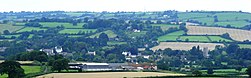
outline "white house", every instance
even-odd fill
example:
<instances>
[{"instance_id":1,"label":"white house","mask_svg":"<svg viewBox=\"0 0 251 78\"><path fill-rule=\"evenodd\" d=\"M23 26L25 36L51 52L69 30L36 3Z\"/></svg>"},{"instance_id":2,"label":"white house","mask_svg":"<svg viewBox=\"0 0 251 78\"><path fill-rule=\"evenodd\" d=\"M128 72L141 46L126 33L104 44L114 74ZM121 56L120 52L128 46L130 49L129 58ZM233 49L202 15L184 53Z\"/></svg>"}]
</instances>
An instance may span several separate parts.
<instances>
[{"instance_id":1,"label":"white house","mask_svg":"<svg viewBox=\"0 0 251 78\"><path fill-rule=\"evenodd\" d=\"M55 50L57 53L61 53L63 51L62 47L58 46L57 47L56 45Z\"/></svg>"},{"instance_id":2,"label":"white house","mask_svg":"<svg viewBox=\"0 0 251 78\"><path fill-rule=\"evenodd\" d=\"M96 53L94 50L93 52L89 51L88 52L87 54L94 55L95 57Z\"/></svg>"}]
</instances>

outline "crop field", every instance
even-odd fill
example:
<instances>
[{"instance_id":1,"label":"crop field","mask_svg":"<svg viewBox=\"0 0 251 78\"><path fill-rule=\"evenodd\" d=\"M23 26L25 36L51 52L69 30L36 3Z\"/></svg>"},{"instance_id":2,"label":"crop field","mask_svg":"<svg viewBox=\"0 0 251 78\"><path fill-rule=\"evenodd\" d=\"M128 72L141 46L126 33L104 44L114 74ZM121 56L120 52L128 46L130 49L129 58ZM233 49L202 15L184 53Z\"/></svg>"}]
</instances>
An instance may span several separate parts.
<instances>
[{"instance_id":1,"label":"crop field","mask_svg":"<svg viewBox=\"0 0 251 78\"><path fill-rule=\"evenodd\" d=\"M202 50L203 47L208 47L209 50L214 50L215 48L215 46L220 45L221 46L225 46L223 44L217 43L199 43L185 42L161 42L159 45L152 48L150 49L154 51L161 49L162 50L169 48L173 49L174 50L188 50L192 49L193 46L200 46Z\"/></svg>"},{"instance_id":2,"label":"crop field","mask_svg":"<svg viewBox=\"0 0 251 78\"><path fill-rule=\"evenodd\" d=\"M160 26L162 30L165 30L163 31L167 30L172 27L179 27L179 25L166 24L150 24L153 26Z\"/></svg>"},{"instance_id":3,"label":"crop field","mask_svg":"<svg viewBox=\"0 0 251 78\"><path fill-rule=\"evenodd\" d=\"M243 21L231 21L229 22L217 22L214 24L218 24L219 26L223 26L232 25L230 26L235 27L240 28L250 24L249 22Z\"/></svg>"},{"instance_id":4,"label":"crop field","mask_svg":"<svg viewBox=\"0 0 251 78\"><path fill-rule=\"evenodd\" d=\"M65 27L66 28L83 28L83 25L86 23L78 23L77 26L72 26L74 25L70 23L66 23L52 22L41 22L40 24L44 26L42 27L54 27L61 26L61 25Z\"/></svg>"},{"instance_id":5,"label":"crop field","mask_svg":"<svg viewBox=\"0 0 251 78\"><path fill-rule=\"evenodd\" d=\"M190 35L221 35L225 33L229 33L231 38L234 40L238 41L251 40L251 35L247 35L247 34L251 34L251 31L236 29L225 28L217 27L211 27L195 26L187 26L188 31L187 34Z\"/></svg>"},{"instance_id":6,"label":"crop field","mask_svg":"<svg viewBox=\"0 0 251 78\"><path fill-rule=\"evenodd\" d=\"M92 33L96 32L96 29L66 29L62 30L58 33L63 34L76 34L80 32L83 32L87 33L94 32Z\"/></svg>"},{"instance_id":7,"label":"crop field","mask_svg":"<svg viewBox=\"0 0 251 78\"><path fill-rule=\"evenodd\" d=\"M224 41L227 42L234 42L232 40L226 39L219 36L207 36L214 42Z\"/></svg>"},{"instance_id":8,"label":"crop field","mask_svg":"<svg viewBox=\"0 0 251 78\"><path fill-rule=\"evenodd\" d=\"M251 44L239 44L240 48L251 48Z\"/></svg>"},{"instance_id":9,"label":"crop field","mask_svg":"<svg viewBox=\"0 0 251 78\"><path fill-rule=\"evenodd\" d=\"M95 34L89 37L92 38L97 37L98 38L101 33L103 33L107 34L109 38L114 38L118 35L116 34L112 31L110 30L109 30Z\"/></svg>"},{"instance_id":10,"label":"crop field","mask_svg":"<svg viewBox=\"0 0 251 78\"><path fill-rule=\"evenodd\" d=\"M160 36L158 39L158 41L168 41L166 40L171 41L176 41L176 39L179 38L177 37L186 33L183 31L175 31L177 32L170 33L163 36Z\"/></svg>"},{"instance_id":11,"label":"crop field","mask_svg":"<svg viewBox=\"0 0 251 78\"><path fill-rule=\"evenodd\" d=\"M24 32L39 31L42 30L48 30L46 29L35 27L25 27L25 28L17 31L17 33Z\"/></svg>"},{"instance_id":12,"label":"crop field","mask_svg":"<svg viewBox=\"0 0 251 78\"><path fill-rule=\"evenodd\" d=\"M183 41L185 41L187 38L189 41L200 42L210 42L210 40L205 36L182 36L179 38Z\"/></svg>"},{"instance_id":13,"label":"crop field","mask_svg":"<svg viewBox=\"0 0 251 78\"><path fill-rule=\"evenodd\" d=\"M36 73L41 71L41 67L39 66L21 66L24 70L25 74ZM7 74L2 74L4 75L0 75L0 78L7 78Z\"/></svg>"},{"instance_id":14,"label":"crop field","mask_svg":"<svg viewBox=\"0 0 251 78\"><path fill-rule=\"evenodd\" d=\"M24 27L22 26L13 26L9 24L0 24L0 34L3 33L4 30L9 30L11 32L17 31L18 30Z\"/></svg>"},{"instance_id":15,"label":"crop field","mask_svg":"<svg viewBox=\"0 0 251 78\"><path fill-rule=\"evenodd\" d=\"M185 76L185 74L170 73L166 73L150 72L99 72L95 73L55 73L39 76L36 78L129 78L140 77L161 76Z\"/></svg>"}]
</instances>

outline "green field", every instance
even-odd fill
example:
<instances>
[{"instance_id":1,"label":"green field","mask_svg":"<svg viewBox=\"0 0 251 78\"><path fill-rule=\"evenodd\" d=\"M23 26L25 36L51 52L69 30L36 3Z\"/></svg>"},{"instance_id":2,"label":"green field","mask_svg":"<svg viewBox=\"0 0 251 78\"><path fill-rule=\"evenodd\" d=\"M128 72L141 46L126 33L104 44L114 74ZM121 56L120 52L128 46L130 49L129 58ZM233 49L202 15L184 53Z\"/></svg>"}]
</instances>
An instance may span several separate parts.
<instances>
[{"instance_id":1,"label":"green field","mask_svg":"<svg viewBox=\"0 0 251 78\"><path fill-rule=\"evenodd\" d=\"M240 48L251 48L251 44L239 44Z\"/></svg>"},{"instance_id":2,"label":"green field","mask_svg":"<svg viewBox=\"0 0 251 78\"><path fill-rule=\"evenodd\" d=\"M65 29L63 30L62 30L58 33L63 34L78 34L80 32L91 33L92 31L92 33L96 32L96 29Z\"/></svg>"},{"instance_id":3,"label":"green field","mask_svg":"<svg viewBox=\"0 0 251 78\"><path fill-rule=\"evenodd\" d=\"M204 18L208 16L212 16L212 14L210 13L178 13L178 15L179 19L184 20L191 19L200 18Z\"/></svg>"},{"instance_id":4,"label":"green field","mask_svg":"<svg viewBox=\"0 0 251 78\"><path fill-rule=\"evenodd\" d=\"M101 33L103 33L107 34L109 38L114 38L118 35L116 34L112 31L110 30L106 30L108 31L101 32L90 36L90 38L98 37L96 38L98 38Z\"/></svg>"},{"instance_id":5,"label":"green field","mask_svg":"<svg viewBox=\"0 0 251 78\"><path fill-rule=\"evenodd\" d=\"M176 39L179 38L177 37L186 33L183 31L175 31L177 32L170 33L159 37L158 40L159 41L168 41L166 40L171 41L176 41Z\"/></svg>"},{"instance_id":6,"label":"green field","mask_svg":"<svg viewBox=\"0 0 251 78\"><path fill-rule=\"evenodd\" d=\"M240 72L234 69L216 69L212 71L214 71L214 75L223 75L232 74L245 73L245 72L247 68L242 68L242 70ZM200 70L203 74L207 74L207 70Z\"/></svg>"},{"instance_id":7,"label":"green field","mask_svg":"<svg viewBox=\"0 0 251 78\"><path fill-rule=\"evenodd\" d=\"M219 36L207 36L214 42L224 41L229 42L234 42L232 40L226 39Z\"/></svg>"},{"instance_id":8,"label":"green field","mask_svg":"<svg viewBox=\"0 0 251 78\"><path fill-rule=\"evenodd\" d=\"M202 42L210 42L210 40L205 36L182 36L179 38L183 41L186 41L186 39L189 39L189 41Z\"/></svg>"},{"instance_id":9,"label":"green field","mask_svg":"<svg viewBox=\"0 0 251 78\"><path fill-rule=\"evenodd\" d=\"M202 24L206 23L208 25L213 25L214 23L214 18L210 17L204 17L206 18L201 18L191 19L194 20L202 22Z\"/></svg>"},{"instance_id":10,"label":"green field","mask_svg":"<svg viewBox=\"0 0 251 78\"><path fill-rule=\"evenodd\" d=\"M26 32L37 31L44 30L48 30L46 29L35 27L25 27L25 28L17 31L17 33Z\"/></svg>"},{"instance_id":11,"label":"green field","mask_svg":"<svg viewBox=\"0 0 251 78\"><path fill-rule=\"evenodd\" d=\"M130 37L138 37L142 36L146 34L146 31L136 32L129 31L125 33Z\"/></svg>"},{"instance_id":12,"label":"green field","mask_svg":"<svg viewBox=\"0 0 251 78\"><path fill-rule=\"evenodd\" d=\"M78 37L82 37L84 35L68 35L68 37L77 38Z\"/></svg>"},{"instance_id":13,"label":"green field","mask_svg":"<svg viewBox=\"0 0 251 78\"><path fill-rule=\"evenodd\" d=\"M82 13L73 12L64 13L67 15L72 16L80 16L84 14Z\"/></svg>"},{"instance_id":14,"label":"green field","mask_svg":"<svg viewBox=\"0 0 251 78\"><path fill-rule=\"evenodd\" d=\"M27 74L36 73L41 71L41 67L39 66L21 66L24 70L25 74ZM4 75L0 75L0 78L7 78L7 74L2 74Z\"/></svg>"},{"instance_id":15,"label":"green field","mask_svg":"<svg viewBox=\"0 0 251 78\"><path fill-rule=\"evenodd\" d=\"M9 24L0 24L0 34L2 34L4 30L9 30L10 32L14 32L24 27L22 26L13 26Z\"/></svg>"},{"instance_id":16,"label":"green field","mask_svg":"<svg viewBox=\"0 0 251 78\"><path fill-rule=\"evenodd\" d=\"M77 26L73 26L73 24L69 23L65 23L51 22L40 22L41 25L43 25L43 27L54 27L61 26L61 25L65 27L66 28L83 28L83 25L86 23L78 23Z\"/></svg>"},{"instance_id":17,"label":"green field","mask_svg":"<svg viewBox=\"0 0 251 78\"><path fill-rule=\"evenodd\" d=\"M237 28L243 27L250 24L249 22L243 21L232 21L228 22L217 22L214 24L218 24L220 26L227 26L228 24L234 27L239 27Z\"/></svg>"},{"instance_id":18,"label":"green field","mask_svg":"<svg viewBox=\"0 0 251 78\"><path fill-rule=\"evenodd\" d=\"M220 22L221 21L234 20L234 21L239 20L249 19L250 21L251 17L251 14L243 13L218 13L214 14L217 15Z\"/></svg>"},{"instance_id":19,"label":"green field","mask_svg":"<svg viewBox=\"0 0 251 78\"><path fill-rule=\"evenodd\" d=\"M107 45L117 45L128 44L126 42L122 42L114 41L111 41L107 42Z\"/></svg>"},{"instance_id":20,"label":"green field","mask_svg":"<svg viewBox=\"0 0 251 78\"><path fill-rule=\"evenodd\" d=\"M3 36L6 38L10 38L13 37L13 36L17 38L17 37L21 36L19 34L17 35L0 35Z\"/></svg>"},{"instance_id":21,"label":"green field","mask_svg":"<svg viewBox=\"0 0 251 78\"><path fill-rule=\"evenodd\" d=\"M166 24L150 24L153 26L160 26L162 30L167 30L171 27L179 27L179 25Z\"/></svg>"}]
</instances>

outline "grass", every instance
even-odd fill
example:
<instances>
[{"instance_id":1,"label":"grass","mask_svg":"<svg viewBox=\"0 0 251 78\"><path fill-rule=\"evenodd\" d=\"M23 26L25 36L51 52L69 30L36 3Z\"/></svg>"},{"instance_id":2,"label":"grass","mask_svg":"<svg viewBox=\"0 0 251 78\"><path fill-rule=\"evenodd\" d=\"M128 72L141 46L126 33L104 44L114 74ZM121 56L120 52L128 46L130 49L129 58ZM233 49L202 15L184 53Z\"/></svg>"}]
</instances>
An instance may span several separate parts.
<instances>
[{"instance_id":1,"label":"grass","mask_svg":"<svg viewBox=\"0 0 251 78\"><path fill-rule=\"evenodd\" d=\"M200 18L204 18L208 16L212 16L212 14L208 13L178 13L178 15L179 19L184 20L191 19Z\"/></svg>"},{"instance_id":2,"label":"grass","mask_svg":"<svg viewBox=\"0 0 251 78\"><path fill-rule=\"evenodd\" d=\"M179 27L179 25L166 24L150 24L153 26L160 26L162 30L167 30L171 27Z\"/></svg>"},{"instance_id":3,"label":"grass","mask_svg":"<svg viewBox=\"0 0 251 78\"><path fill-rule=\"evenodd\" d=\"M212 71L214 71L214 75L223 75L234 74L245 73L245 72L247 68L242 68L242 70L240 72L234 69L216 69ZM200 70L204 73L202 74L206 74L207 72L207 70Z\"/></svg>"},{"instance_id":4,"label":"grass","mask_svg":"<svg viewBox=\"0 0 251 78\"><path fill-rule=\"evenodd\" d=\"M65 27L66 28L83 28L83 25L86 23L78 23L77 26L74 26L70 23L66 23L52 22L40 22L41 25L43 25L43 27L54 27L61 26L61 25Z\"/></svg>"},{"instance_id":5,"label":"grass","mask_svg":"<svg viewBox=\"0 0 251 78\"><path fill-rule=\"evenodd\" d=\"M69 13L65 13L66 15L73 16L80 16L84 13L71 12L67 12Z\"/></svg>"},{"instance_id":6,"label":"grass","mask_svg":"<svg viewBox=\"0 0 251 78\"><path fill-rule=\"evenodd\" d=\"M244 21L231 21L229 22L217 22L214 24L218 24L220 26L227 26L228 24L234 27L240 28L245 26L251 23Z\"/></svg>"},{"instance_id":7,"label":"grass","mask_svg":"<svg viewBox=\"0 0 251 78\"><path fill-rule=\"evenodd\" d=\"M138 37L142 36L146 34L146 31L136 32L129 31L125 33L130 37Z\"/></svg>"},{"instance_id":8,"label":"grass","mask_svg":"<svg viewBox=\"0 0 251 78\"><path fill-rule=\"evenodd\" d=\"M10 24L0 24L0 34L3 33L4 30L9 30L9 32L14 32L24 27L22 26L13 26Z\"/></svg>"},{"instance_id":9,"label":"grass","mask_svg":"<svg viewBox=\"0 0 251 78\"><path fill-rule=\"evenodd\" d=\"M184 40L189 39L189 41L202 42L210 42L210 40L205 36L182 36L179 38L183 41L186 41Z\"/></svg>"},{"instance_id":10,"label":"grass","mask_svg":"<svg viewBox=\"0 0 251 78\"><path fill-rule=\"evenodd\" d=\"M94 32L92 33L96 32L96 29L65 29L63 30L62 30L58 33L63 34L79 34L77 33L81 32L89 33Z\"/></svg>"},{"instance_id":11,"label":"grass","mask_svg":"<svg viewBox=\"0 0 251 78\"><path fill-rule=\"evenodd\" d=\"M214 18L210 17L204 17L206 18L201 18L191 19L194 20L202 22L202 24L206 23L208 25L213 25L214 23Z\"/></svg>"},{"instance_id":12,"label":"grass","mask_svg":"<svg viewBox=\"0 0 251 78\"><path fill-rule=\"evenodd\" d=\"M234 20L234 21L239 20L249 19L250 21L251 17L251 14L243 13L215 13L217 14L214 14L218 16L218 20L221 21Z\"/></svg>"},{"instance_id":13,"label":"grass","mask_svg":"<svg viewBox=\"0 0 251 78\"><path fill-rule=\"evenodd\" d=\"M17 38L18 37L21 35L19 34L15 35L0 35L3 36L6 38L10 38L13 37L13 36Z\"/></svg>"},{"instance_id":14,"label":"grass","mask_svg":"<svg viewBox=\"0 0 251 78\"><path fill-rule=\"evenodd\" d=\"M251 48L251 44L239 44L240 48Z\"/></svg>"},{"instance_id":15,"label":"grass","mask_svg":"<svg viewBox=\"0 0 251 78\"><path fill-rule=\"evenodd\" d=\"M68 37L77 38L78 37L82 37L84 35L68 35Z\"/></svg>"},{"instance_id":16,"label":"grass","mask_svg":"<svg viewBox=\"0 0 251 78\"><path fill-rule=\"evenodd\" d=\"M110 41L106 43L109 45L117 45L128 44L126 42L122 42L114 41Z\"/></svg>"},{"instance_id":17,"label":"grass","mask_svg":"<svg viewBox=\"0 0 251 78\"><path fill-rule=\"evenodd\" d=\"M45 29L37 27L25 27L25 28L17 31L17 33L26 32L37 31L44 30L48 30L46 29Z\"/></svg>"},{"instance_id":18,"label":"grass","mask_svg":"<svg viewBox=\"0 0 251 78\"><path fill-rule=\"evenodd\" d=\"M207 36L214 42L224 41L229 42L234 42L232 40L226 39L219 36Z\"/></svg>"},{"instance_id":19,"label":"grass","mask_svg":"<svg viewBox=\"0 0 251 78\"><path fill-rule=\"evenodd\" d=\"M158 40L159 41L168 41L166 40L171 41L176 41L176 39L179 38L177 37L186 33L183 31L175 31L177 32L170 33L159 37Z\"/></svg>"},{"instance_id":20,"label":"grass","mask_svg":"<svg viewBox=\"0 0 251 78\"><path fill-rule=\"evenodd\" d=\"M90 38L98 37L96 38L98 38L101 33L103 33L107 34L109 38L114 38L118 35L116 34L112 31L110 30L106 30L108 31L101 32L90 36Z\"/></svg>"},{"instance_id":21,"label":"grass","mask_svg":"<svg viewBox=\"0 0 251 78\"><path fill-rule=\"evenodd\" d=\"M24 70L25 74L27 74L36 73L41 71L41 67L39 66L21 66ZM7 74L2 74L4 75L0 75L0 78L7 78L8 77Z\"/></svg>"}]
</instances>

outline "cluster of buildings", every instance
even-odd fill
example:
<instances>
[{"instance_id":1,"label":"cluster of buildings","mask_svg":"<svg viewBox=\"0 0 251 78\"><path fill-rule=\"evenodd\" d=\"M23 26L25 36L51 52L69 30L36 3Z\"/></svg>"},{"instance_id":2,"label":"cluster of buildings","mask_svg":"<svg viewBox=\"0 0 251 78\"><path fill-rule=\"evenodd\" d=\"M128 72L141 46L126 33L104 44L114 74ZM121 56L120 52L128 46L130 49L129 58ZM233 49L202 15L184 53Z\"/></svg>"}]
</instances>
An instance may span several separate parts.
<instances>
[{"instance_id":1,"label":"cluster of buildings","mask_svg":"<svg viewBox=\"0 0 251 78\"><path fill-rule=\"evenodd\" d=\"M78 62L74 63L69 63L69 69L75 70L90 71L113 71L128 70L157 70L157 65L151 64L137 64L121 63L89 63L81 62Z\"/></svg>"}]
</instances>

